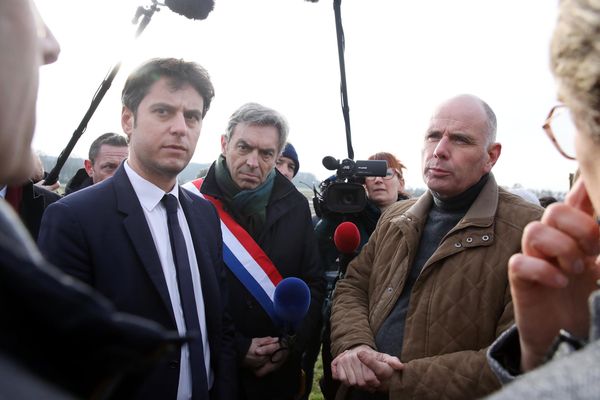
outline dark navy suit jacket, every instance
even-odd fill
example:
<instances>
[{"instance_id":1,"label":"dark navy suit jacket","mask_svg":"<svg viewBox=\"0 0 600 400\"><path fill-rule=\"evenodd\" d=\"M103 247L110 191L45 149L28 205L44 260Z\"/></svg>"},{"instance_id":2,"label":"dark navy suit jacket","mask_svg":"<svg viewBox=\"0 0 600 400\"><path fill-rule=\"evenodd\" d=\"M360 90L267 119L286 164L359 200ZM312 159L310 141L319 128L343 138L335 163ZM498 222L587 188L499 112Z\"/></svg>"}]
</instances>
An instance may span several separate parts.
<instances>
[{"instance_id":1,"label":"dark navy suit jacket","mask_svg":"<svg viewBox=\"0 0 600 400\"><path fill-rule=\"evenodd\" d=\"M113 177L98 184L72 194L51 205L45 210L38 241L39 246L50 262L61 267L66 272L89 284L111 300L118 310L141 316L153 320L170 329L177 329L165 279L156 249L142 208L122 164ZM215 380L211 393L211 399L228 399L236 397L236 358L233 340L233 326L226 309L227 294L225 273L222 258L222 243L219 219L214 207L206 201L181 188L178 198L188 223L197 257L205 308L208 337ZM148 399L175 399L178 387L180 354L178 349L159 364L140 389L139 398Z\"/></svg>"}]
</instances>

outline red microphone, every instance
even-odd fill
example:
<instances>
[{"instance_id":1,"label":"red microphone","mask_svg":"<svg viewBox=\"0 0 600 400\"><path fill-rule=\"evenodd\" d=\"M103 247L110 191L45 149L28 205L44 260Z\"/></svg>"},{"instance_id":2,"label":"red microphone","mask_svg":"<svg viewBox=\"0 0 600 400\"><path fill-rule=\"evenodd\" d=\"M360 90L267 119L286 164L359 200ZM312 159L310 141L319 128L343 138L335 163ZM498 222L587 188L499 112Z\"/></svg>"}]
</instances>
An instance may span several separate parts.
<instances>
[{"instance_id":1,"label":"red microphone","mask_svg":"<svg viewBox=\"0 0 600 400\"><path fill-rule=\"evenodd\" d=\"M337 249L340 253L345 254L353 254L357 249L360 243L360 235L359 231L357 227L354 223L346 221L340 224L336 229L334 233L334 242Z\"/></svg>"},{"instance_id":2,"label":"red microphone","mask_svg":"<svg viewBox=\"0 0 600 400\"><path fill-rule=\"evenodd\" d=\"M340 278L344 276L348 265L357 254L356 250L357 250L360 244L360 234L358 228L354 223L346 221L338 225L334 233L334 241L336 248L340 253L338 260L338 277Z\"/></svg>"}]
</instances>

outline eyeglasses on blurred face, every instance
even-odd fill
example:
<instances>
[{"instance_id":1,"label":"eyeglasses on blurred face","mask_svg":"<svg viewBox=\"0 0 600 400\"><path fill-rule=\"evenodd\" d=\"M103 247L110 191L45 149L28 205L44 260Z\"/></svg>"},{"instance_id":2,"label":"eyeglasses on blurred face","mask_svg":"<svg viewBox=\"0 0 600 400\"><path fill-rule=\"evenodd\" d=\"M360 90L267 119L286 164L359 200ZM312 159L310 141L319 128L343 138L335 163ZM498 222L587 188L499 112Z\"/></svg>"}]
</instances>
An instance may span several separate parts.
<instances>
[{"instance_id":1,"label":"eyeglasses on blurred face","mask_svg":"<svg viewBox=\"0 0 600 400\"><path fill-rule=\"evenodd\" d=\"M570 160L575 160L575 151L574 140L576 132L576 128L570 111L564 104L558 104L551 109L542 127L561 155Z\"/></svg>"},{"instance_id":2,"label":"eyeglasses on blurred face","mask_svg":"<svg viewBox=\"0 0 600 400\"><path fill-rule=\"evenodd\" d=\"M380 177L385 180L389 180L393 178L397 175L400 179L402 178L402 174L397 169L393 168L388 168L386 171L386 175L384 177ZM367 176L364 180L372 181L379 177L380 176Z\"/></svg>"}]
</instances>

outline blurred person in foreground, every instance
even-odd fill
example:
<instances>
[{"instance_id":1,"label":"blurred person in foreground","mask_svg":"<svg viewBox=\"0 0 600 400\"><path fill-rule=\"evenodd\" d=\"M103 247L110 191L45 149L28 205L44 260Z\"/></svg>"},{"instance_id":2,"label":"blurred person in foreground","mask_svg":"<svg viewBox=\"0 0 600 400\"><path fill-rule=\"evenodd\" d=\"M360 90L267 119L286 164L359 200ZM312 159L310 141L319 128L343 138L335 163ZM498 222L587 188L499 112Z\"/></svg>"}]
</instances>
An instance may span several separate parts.
<instances>
[{"instance_id":1,"label":"blurred person in foreground","mask_svg":"<svg viewBox=\"0 0 600 400\"><path fill-rule=\"evenodd\" d=\"M507 263L510 256L520 249L520 238L525 224L541 217L541 207L532 205L498 187L491 171L501 153L501 144L496 142L496 117L489 105L474 95L459 95L444 102L437 108L423 137L422 174L428 189L420 198L395 203L384 212L368 242L349 265L345 276L336 285L331 315L332 371L334 377L343 383L336 397L342 399L473 399L492 392L500 385L486 362L485 351L498 335L512 324L513 316L507 276Z\"/></svg>"},{"instance_id":2,"label":"blurred person in foreground","mask_svg":"<svg viewBox=\"0 0 600 400\"><path fill-rule=\"evenodd\" d=\"M540 222L531 223L526 227L522 242L523 253L514 255L509 261L509 278L514 304L516 325L502 335L490 349L488 356L491 366L504 383L512 382L491 398L498 399L532 398L555 399L597 399L600 392L600 294L598 287L600 275L600 237L598 224L594 216L600 209L600 38L600 2L587 0L561 0L559 7L559 14L551 45L551 67L558 84L558 97L564 103L553 108L543 127L562 155L578 162L580 175L563 202L549 205ZM565 125L556 120L569 116L568 110L574 124L572 132L563 131Z\"/></svg>"},{"instance_id":3,"label":"blurred person in foreground","mask_svg":"<svg viewBox=\"0 0 600 400\"><path fill-rule=\"evenodd\" d=\"M67 184L65 188L65 195L67 195L89 186L96 184L114 175L118 167L128 156L129 152L127 138L119 134L109 132L101 135L93 141L89 148L88 159L84 160L84 168L79 169Z\"/></svg>"},{"instance_id":4,"label":"blurred person in foreground","mask_svg":"<svg viewBox=\"0 0 600 400\"><path fill-rule=\"evenodd\" d=\"M356 251L359 252L362 247L369 239L383 211L388 207L398 201L405 200L409 198L405 191L405 182L403 176L403 170L407 168L396 156L388 152L379 152L370 156L367 160L383 160L387 162L386 177L365 177L364 184L367 196L367 202L362 212L351 214L343 214L329 213L320 218L315 227L320 254L327 279L327 300L323 311L324 319L322 339L319 335L319 345L322 341L323 376L320 382L321 390L326 399L333 399L340 383L332 379L331 370L331 363L332 359L330 344L330 327L329 322L331 297L338 274L338 258L341 256L334 243L333 238L336 229L340 223L347 221L354 223L358 229L360 237L360 242ZM317 360L315 356L306 360L308 365L312 359Z\"/></svg>"},{"instance_id":5,"label":"blurred person in foreground","mask_svg":"<svg viewBox=\"0 0 600 400\"><path fill-rule=\"evenodd\" d=\"M143 369L164 350L167 341L176 338L176 334L169 334L156 324L144 319L117 313L109 302L86 285L80 283L65 275L44 260L19 219L4 200L0 200L0 371L0 397L13 399L26 398L60 399L73 398L129 398L143 377ZM0 4L0 45L3 55L0 59L0 185L20 184L32 175L31 142L34 130L39 71L41 65L55 62L59 52L59 46L39 15L35 5L30 0L2 0Z\"/></svg>"}]
</instances>

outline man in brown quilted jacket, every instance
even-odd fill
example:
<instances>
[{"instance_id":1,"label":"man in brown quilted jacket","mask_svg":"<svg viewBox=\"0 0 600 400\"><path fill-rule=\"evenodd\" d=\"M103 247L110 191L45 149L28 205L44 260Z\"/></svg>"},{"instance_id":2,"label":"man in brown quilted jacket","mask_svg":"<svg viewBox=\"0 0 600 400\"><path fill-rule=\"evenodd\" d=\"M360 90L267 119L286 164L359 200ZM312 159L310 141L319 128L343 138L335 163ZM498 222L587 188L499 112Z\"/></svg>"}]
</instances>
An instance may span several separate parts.
<instances>
[{"instance_id":1,"label":"man in brown quilted jacket","mask_svg":"<svg viewBox=\"0 0 600 400\"><path fill-rule=\"evenodd\" d=\"M486 362L485 350L498 335L512 324L513 313L507 277L507 262L510 256L520 250L520 241L524 225L540 217L543 210L498 187L491 170L501 154L501 145L496 142L496 116L483 100L471 95L461 95L444 102L436 111L425 134L422 155L423 176L429 190L419 198L396 203L382 215L378 227L357 258L349 265L346 276L337 285L331 316L331 335L333 356L332 369L334 377L343 383L337 399L476 399L500 386Z\"/></svg>"}]
</instances>

